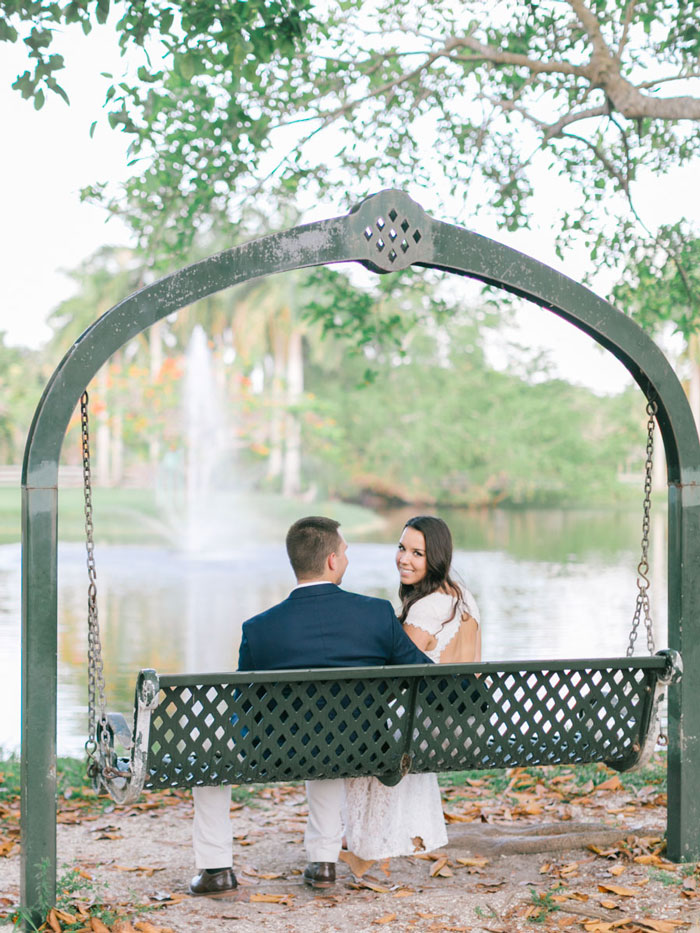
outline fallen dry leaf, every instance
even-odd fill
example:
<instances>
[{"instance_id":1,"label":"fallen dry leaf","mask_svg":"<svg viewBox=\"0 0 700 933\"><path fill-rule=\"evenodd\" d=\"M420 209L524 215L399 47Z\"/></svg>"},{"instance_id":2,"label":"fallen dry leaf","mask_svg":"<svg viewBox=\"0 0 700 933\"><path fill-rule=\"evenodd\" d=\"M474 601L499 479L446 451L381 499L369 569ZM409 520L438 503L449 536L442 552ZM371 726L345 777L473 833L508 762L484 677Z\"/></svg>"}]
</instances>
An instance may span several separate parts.
<instances>
[{"instance_id":1,"label":"fallen dry leaf","mask_svg":"<svg viewBox=\"0 0 700 933\"><path fill-rule=\"evenodd\" d=\"M600 784L597 785L596 790L622 790L623 786L618 775L613 775L613 776Z\"/></svg>"},{"instance_id":2,"label":"fallen dry leaf","mask_svg":"<svg viewBox=\"0 0 700 933\"><path fill-rule=\"evenodd\" d=\"M662 865L670 870L676 870L677 866L672 863L668 863L658 855L649 853L635 856L633 860L638 864L659 866Z\"/></svg>"},{"instance_id":3,"label":"fallen dry leaf","mask_svg":"<svg viewBox=\"0 0 700 933\"><path fill-rule=\"evenodd\" d=\"M144 921L139 921L134 924L134 928L141 933L165 933L170 928L165 928L157 927L145 919Z\"/></svg>"},{"instance_id":4,"label":"fallen dry leaf","mask_svg":"<svg viewBox=\"0 0 700 933\"><path fill-rule=\"evenodd\" d=\"M489 863L490 859L483 857L472 857L464 858L460 857L455 859L456 862L461 865L467 867L483 867Z\"/></svg>"},{"instance_id":5,"label":"fallen dry leaf","mask_svg":"<svg viewBox=\"0 0 700 933\"><path fill-rule=\"evenodd\" d=\"M55 933L62 933L62 927L56 915L56 911L52 908L49 912L47 918L47 924L50 929Z\"/></svg>"},{"instance_id":6,"label":"fallen dry leaf","mask_svg":"<svg viewBox=\"0 0 700 933\"><path fill-rule=\"evenodd\" d=\"M90 922L91 930L95 933L110 933L109 929L100 919L95 917L91 917Z\"/></svg>"},{"instance_id":7,"label":"fallen dry leaf","mask_svg":"<svg viewBox=\"0 0 700 933\"><path fill-rule=\"evenodd\" d=\"M685 925L686 921L660 920L655 920L645 919L636 921L640 928L644 930L653 931L653 933L674 933L677 927Z\"/></svg>"},{"instance_id":8,"label":"fallen dry leaf","mask_svg":"<svg viewBox=\"0 0 700 933\"><path fill-rule=\"evenodd\" d=\"M388 914L374 920L373 923L379 925L389 923L395 920L397 915L395 914Z\"/></svg>"},{"instance_id":9,"label":"fallen dry leaf","mask_svg":"<svg viewBox=\"0 0 700 933\"><path fill-rule=\"evenodd\" d=\"M632 897L639 893L627 888L616 885L599 883L598 886L598 890L603 893L611 893L626 897Z\"/></svg>"},{"instance_id":10,"label":"fallen dry leaf","mask_svg":"<svg viewBox=\"0 0 700 933\"><path fill-rule=\"evenodd\" d=\"M390 887L384 886L363 878L358 878L356 882L349 886L354 887L357 889L361 889L366 888L377 893L390 893L392 889Z\"/></svg>"},{"instance_id":11,"label":"fallen dry leaf","mask_svg":"<svg viewBox=\"0 0 700 933\"><path fill-rule=\"evenodd\" d=\"M352 852L346 850L342 850L339 855L339 859L347 864L353 874L358 878L365 874L374 863L374 860L365 860L358 857Z\"/></svg>"},{"instance_id":12,"label":"fallen dry leaf","mask_svg":"<svg viewBox=\"0 0 700 933\"><path fill-rule=\"evenodd\" d=\"M467 815L444 811L444 816L447 823L458 823L456 822L465 823L474 822L475 819L473 815Z\"/></svg>"},{"instance_id":13,"label":"fallen dry leaf","mask_svg":"<svg viewBox=\"0 0 700 933\"><path fill-rule=\"evenodd\" d=\"M136 933L135 929L129 920L121 919L117 920L112 929L112 933Z\"/></svg>"},{"instance_id":14,"label":"fallen dry leaf","mask_svg":"<svg viewBox=\"0 0 700 933\"><path fill-rule=\"evenodd\" d=\"M249 898L250 902L265 903L280 903L287 904L295 895L291 893L285 894L252 893Z\"/></svg>"},{"instance_id":15,"label":"fallen dry leaf","mask_svg":"<svg viewBox=\"0 0 700 933\"><path fill-rule=\"evenodd\" d=\"M576 900L584 902L589 901L589 895L582 892L574 891L568 891L563 894L552 894L552 900L558 903L563 903L569 900Z\"/></svg>"},{"instance_id":16,"label":"fallen dry leaf","mask_svg":"<svg viewBox=\"0 0 700 933\"><path fill-rule=\"evenodd\" d=\"M440 874L443 869L447 866L448 860L447 856L442 856L434 863L430 870L430 876L435 877Z\"/></svg>"}]
</instances>

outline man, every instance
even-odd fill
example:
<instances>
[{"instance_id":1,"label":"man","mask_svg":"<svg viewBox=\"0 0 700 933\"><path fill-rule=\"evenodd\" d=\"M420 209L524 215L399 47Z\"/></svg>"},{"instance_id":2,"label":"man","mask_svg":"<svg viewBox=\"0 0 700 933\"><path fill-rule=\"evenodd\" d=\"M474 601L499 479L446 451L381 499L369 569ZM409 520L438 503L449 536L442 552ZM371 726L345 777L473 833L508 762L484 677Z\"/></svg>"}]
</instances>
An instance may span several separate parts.
<instances>
[{"instance_id":1,"label":"man","mask_svg":"<svg viewBox=\"0 0 700 933\"><path fill-rule=\"evenodd\" d=\"M289 529L286 540L287 553L298 583L286 600L243 623L238 670L268 670L319 667L348 667L431 663L404 632L388 601L346 592L338 587L348 566L347 545L339 529L339 523L329 518L315 516L299 519ZM237 885L231 859L230 787L194 787L195 815L193 833L196 865L203 866L189 884L192 895L223 896L232 892ZM341 779L306 781L309 815L305 835L305 845L309 862L304 872L304 881L313 887L330 887L335 881L335 865L342 845L342 810L345 786Z\"/></svg>"}]
</instances>

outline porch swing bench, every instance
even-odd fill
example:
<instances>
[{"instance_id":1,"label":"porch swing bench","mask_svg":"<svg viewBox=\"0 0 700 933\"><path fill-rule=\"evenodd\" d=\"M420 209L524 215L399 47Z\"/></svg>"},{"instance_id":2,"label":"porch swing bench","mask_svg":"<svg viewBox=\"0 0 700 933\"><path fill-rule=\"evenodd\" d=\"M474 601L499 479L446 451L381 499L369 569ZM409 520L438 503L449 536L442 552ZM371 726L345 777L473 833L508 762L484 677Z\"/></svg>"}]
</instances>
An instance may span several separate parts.
<instances>
[{"instance_id":1,"label":"porch swing bench","mask_svg":"<svg viewBox=\"0 0 700 933\"><path fill-rule=\"evenodd\" d=\"M87 395L81 399L89 587L88 591L89 703L88 771L95 785L123 804L135 800L143 789L372 776L391 786L407 774L598 762L622 772L645 762L654 750L664 687L681 679L682 661L678 652L669 649L655 653L649 596L648 558L655 401L649 401L643 515L642 554L638 568L637 595L626 657L620 658L289 670L211 674L160 675L148 668L138 674L132 727L121 714L106 713L96 598ZM645 623L650 657L632 656L641 620ZM118 742L129 757L117 753Z\"/></svg>"},{"instance_id":2,"label":"porch swing bench","mask_svg":"<svg viewBox=\"0 0 700 933\"><path fill-rule=\"evenodd\" d=\"M154 670L143 670L138 674L133 729L120 714L109 714L97 728L99 755L92 773L97 785L120 803L130 803L145 789L337 778L374 775L388 785L396 784L406 773L441 772L600 761L620 772L643 764L654 750L658 709L666 685L678 679L681 670L680 655L667 649L651 657L383 667L158 676ZM117 743L130 752L128 759L115 753Z\"/></svg>"}]
</instances>

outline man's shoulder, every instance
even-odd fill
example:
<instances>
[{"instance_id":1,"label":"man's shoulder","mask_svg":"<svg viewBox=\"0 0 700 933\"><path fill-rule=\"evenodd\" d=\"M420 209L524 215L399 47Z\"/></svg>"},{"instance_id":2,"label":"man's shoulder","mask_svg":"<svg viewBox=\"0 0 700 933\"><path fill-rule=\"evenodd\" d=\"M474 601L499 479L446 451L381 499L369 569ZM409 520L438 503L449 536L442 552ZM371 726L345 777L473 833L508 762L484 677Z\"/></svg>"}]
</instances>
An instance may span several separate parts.
<instances>
[{"instance_id":1,"label":"man's shoulder","mask_svg":"<svg viewBox=\"0 0 700 933\"><path fill-rule=\"evenodd\" d=\"M393 607L389 600L357 593L345 590L338 590L344 599L356 603L358 607L362 607L374 611L389 612L393 614Z\"/></svg>"},{"instance_id":2,"label":"man's shoulder","mask_svg":"<svg viewBox=\"0 0 700 933\"><path fill-rule=\"evenodd\" d=\"M286 599L260 612L246 620L243 624L243 626L253 626L257 623L268 621L281 613L283 613L289 604L289 600Z\"/></svg>"}]
</instances>

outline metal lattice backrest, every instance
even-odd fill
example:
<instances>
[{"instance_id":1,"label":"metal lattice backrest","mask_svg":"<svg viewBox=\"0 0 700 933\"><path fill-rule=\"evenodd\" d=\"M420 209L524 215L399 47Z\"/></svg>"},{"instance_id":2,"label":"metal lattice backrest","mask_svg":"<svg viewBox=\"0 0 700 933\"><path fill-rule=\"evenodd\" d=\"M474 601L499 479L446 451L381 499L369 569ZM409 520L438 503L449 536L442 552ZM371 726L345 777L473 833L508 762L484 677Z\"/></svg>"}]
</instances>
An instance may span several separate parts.
<instances>
[{"instance_id":1,"label":"metal lattice backrest","mask_svg":"<svg viewBox=\"0 0 700 933\"><path fill-rule=\"evenodd\" d=\"M645 743L654 704L656 685L669 666L667 657L646 658L354 669L161 676L157 704L153 706L147 743L146 787L153 787L281 781L372 775L393 784L406 772L436 772L531 765L602 761L622 771L637 763Z\"/></svg>"}]
</instances>

